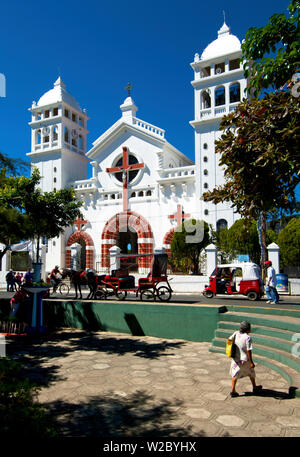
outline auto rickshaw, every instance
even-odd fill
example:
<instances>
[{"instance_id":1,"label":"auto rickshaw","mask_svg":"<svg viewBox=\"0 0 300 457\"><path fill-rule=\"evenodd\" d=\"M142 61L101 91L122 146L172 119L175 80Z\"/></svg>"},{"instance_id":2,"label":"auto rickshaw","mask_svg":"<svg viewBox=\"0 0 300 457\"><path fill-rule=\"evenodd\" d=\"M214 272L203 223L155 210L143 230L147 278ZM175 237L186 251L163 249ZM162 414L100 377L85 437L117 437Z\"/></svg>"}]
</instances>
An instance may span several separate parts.
<instances>
[{"instance_id":1,"label":"auto rickshaw","mask_svg":"<svg viewBox=\"0 0 300 457\"><path fill-rule=\"evenodd\" d=\"M203 294L206 298L211 298L218 294L237 295L239 294L247 296L248 299L252 301L260 299L264 294L264 290L260 272L260 268L257 264L249 262L241 262L243 263L238 263L218 265L209 277L209 285L206 285Z\"/></svg>"}]
</instances>

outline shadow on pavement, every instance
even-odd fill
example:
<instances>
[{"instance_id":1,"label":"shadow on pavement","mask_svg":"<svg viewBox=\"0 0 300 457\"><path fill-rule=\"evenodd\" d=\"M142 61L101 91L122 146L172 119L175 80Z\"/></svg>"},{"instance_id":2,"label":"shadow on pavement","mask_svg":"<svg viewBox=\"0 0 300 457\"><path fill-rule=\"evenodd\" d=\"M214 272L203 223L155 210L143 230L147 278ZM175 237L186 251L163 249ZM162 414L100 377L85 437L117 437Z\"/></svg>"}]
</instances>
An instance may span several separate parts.
<instances>
[{"instance_id":1,"label":"shadow on pavement","mask_svg":"<svg viewBox=\"0 0 300 457\"><path fill-rule=\"evenodd\" d=\"M177 410L181 405L180 400L174 403L164 400L157 401L151 396L142 391L138 391L125 398L111 394L102 397L98 396L92 396L83 401L71 403L63 401L55 401L45 405L49 412L57 421L59 428L59 435L66 437L106 437L111 436L118 437L164 437L171 436L178 437L191 436L192 431L189 425L185 426L175 421L180 418L180 414ZM205 436L204 432L199 436Z\"/></svg>"}]
</instances>

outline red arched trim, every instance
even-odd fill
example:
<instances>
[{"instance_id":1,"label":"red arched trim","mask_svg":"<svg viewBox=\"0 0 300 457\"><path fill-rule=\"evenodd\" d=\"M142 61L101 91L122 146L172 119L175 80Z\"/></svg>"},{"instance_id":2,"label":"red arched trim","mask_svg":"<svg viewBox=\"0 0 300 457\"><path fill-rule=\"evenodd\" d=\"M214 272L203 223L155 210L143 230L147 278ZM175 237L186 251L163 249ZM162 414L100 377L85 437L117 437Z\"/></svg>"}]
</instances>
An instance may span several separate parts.
<instances>
[{"instance_id":1,"label":"red arched trim","mask_svg":"<svg viewBox=\"0 0 300 457\"><path fill-rule=\"evenodd\" d=\"M86 247L86 268L94 268L94 243L90 235L85 232L81 231L75 231L69 238L66 246L69 247L73 244L78 242L82 239L85 243ZM66 253L66 268L71 268L71 250L67 248Z\"/></svg>"},{"instance_id":2,"label":"red arched trim","mask_svg":"<svg viewBox=\"0 0 300 457\"><path fill-rule=\"evenodd\" d=\"M117 236L120 230L128 231L128 228L136 231L138 238L138 253L140 254L153 253L153 235L151 227L147 220L142 216L137 213L132 211L116 213L114 216L107 221L104 227L101 238L102 239L101 252L101 259L102 267L107 268L109 267L109 249L116 244ZM151 262L151 257L144 257L138 259L139 268L150 268Z\"/></svg>"}]
</instances>

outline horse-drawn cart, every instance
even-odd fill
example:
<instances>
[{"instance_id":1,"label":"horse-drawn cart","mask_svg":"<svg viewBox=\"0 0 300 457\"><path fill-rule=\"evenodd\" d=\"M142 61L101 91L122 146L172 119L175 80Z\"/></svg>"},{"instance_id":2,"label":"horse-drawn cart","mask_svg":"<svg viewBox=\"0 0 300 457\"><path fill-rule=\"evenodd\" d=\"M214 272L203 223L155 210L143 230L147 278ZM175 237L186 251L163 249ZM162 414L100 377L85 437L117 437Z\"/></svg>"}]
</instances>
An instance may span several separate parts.
<instances>
[{"instance_id":1,"label":"horse-drawn cart","mask_svg":"<svg viewBox=\"0 0 300 457\"><path fill-rule=\"evenodd\" d=\"M167 267L168 255L163 253L164 254L153 254L151 269L147 277L143 278L139 278L136 285L136 279L133 275L129 275L128 269L121 269L112 271L110 275L101 275L97 276L97 289L94 298L100 300L105 299L110 296L114 296L121 300L125 300L129 293L135 294L135 298L139 296L142 301L155 301L157 298L161 301L165 302L170 300L173 292L168 280L167 271Z\"/></svg>"}]
</instances>

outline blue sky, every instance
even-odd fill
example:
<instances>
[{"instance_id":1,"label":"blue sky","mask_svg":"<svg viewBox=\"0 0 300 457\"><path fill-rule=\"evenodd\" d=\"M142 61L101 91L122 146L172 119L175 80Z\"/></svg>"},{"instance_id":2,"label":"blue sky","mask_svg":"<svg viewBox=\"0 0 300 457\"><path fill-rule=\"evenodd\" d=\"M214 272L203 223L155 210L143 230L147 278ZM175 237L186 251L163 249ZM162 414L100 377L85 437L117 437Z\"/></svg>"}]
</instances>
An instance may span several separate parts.
<instances>
[{"instance_id":1,"label":"blue sky","mask_svg":"<svg viewBox=\"0 0 300 457\"><path fill-rule=\"evenodd\" d=\"M251 26L259 27L265 25L272 14L286 11L289 1L280 0L224 1L205 2L197 0L153 0L149 2L133 0L127 1L63 0L59 2L23 1L3 1L1 6L0 47L0 73L5 74L7 87L6 98L0 98L0 151L14 157L25 158L30 149L29 106L51 87L60 74L69 91L87 111L89 122L88 150L96 138L120 118L120 106L128 94L124 89L129 80L133 84L132 96L139 109L136 116L166 130L166 139L194 161L194 132L188 121L193 119L194 102L192 85L193 72L190 66L196 52L201 54L206 45L217 38L217 32L223 23L223 10L225 10L226 20L232 31L241 41Z\"/></svg>"}]
</instances>

